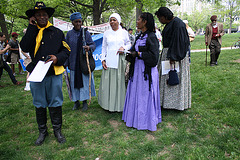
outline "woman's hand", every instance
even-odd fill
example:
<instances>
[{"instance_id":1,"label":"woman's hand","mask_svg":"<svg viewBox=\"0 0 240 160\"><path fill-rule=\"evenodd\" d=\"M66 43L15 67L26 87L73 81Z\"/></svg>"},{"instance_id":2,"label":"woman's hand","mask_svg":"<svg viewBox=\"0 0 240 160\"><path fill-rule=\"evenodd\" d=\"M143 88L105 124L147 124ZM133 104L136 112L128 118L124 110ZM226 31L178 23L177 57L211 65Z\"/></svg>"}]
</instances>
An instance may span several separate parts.
<instances>
[{"instance_id":1,"label":"woman's hand","mask_svg":"<svg viewBox=\"0 0 240 160\"><path fill-rule=\"evenodd\" d=\"M117 53L118 54L124 54L124 50L126 50L122 47L120 47Z\"/></svg>"},{"instance_id":2,"label":"woman's hand","mask_svg":"<svg viewBox=\"0 0 240 160\"><path fill-rule=\"evenodd\" d=\"M102 65L105 70L107 70L107 67L105 59L103 62L102 60Z\"/></svg>"},{"instance_id":3,"label":"woman's hand","mask_svg":"<svg viewBox=\"0 0 240 160\"><path fill-rule=\"evenodd\" d=\"M83 46L83 47L87 53L90 49L90 47L89 46Z\"/></svg>"}]
</instances>

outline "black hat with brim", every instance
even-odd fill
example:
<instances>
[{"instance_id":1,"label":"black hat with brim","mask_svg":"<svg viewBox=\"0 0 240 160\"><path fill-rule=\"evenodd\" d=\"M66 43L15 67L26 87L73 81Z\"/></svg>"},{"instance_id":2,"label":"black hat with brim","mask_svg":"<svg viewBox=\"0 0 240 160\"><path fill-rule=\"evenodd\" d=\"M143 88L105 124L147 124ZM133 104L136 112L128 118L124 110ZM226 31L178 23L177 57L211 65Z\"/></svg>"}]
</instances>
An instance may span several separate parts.
<instances>
[{"instance_id":1,"label":"black hat with brim","mask_svg":"<svg viewBox=\"0 0 240 160\"><path fill-rule=\"evenodd\" d=\"M39 10L45 10L47 13L49 17L51 17L55 11L55 9L50 7L46 7L44 3L42 2L36 2L36 6L35 4L34 9L30 9L26 11L26 16L27 14L28 18L32 18L30 17L34 16L35 12Z\"/></svg>"}]
</instances>

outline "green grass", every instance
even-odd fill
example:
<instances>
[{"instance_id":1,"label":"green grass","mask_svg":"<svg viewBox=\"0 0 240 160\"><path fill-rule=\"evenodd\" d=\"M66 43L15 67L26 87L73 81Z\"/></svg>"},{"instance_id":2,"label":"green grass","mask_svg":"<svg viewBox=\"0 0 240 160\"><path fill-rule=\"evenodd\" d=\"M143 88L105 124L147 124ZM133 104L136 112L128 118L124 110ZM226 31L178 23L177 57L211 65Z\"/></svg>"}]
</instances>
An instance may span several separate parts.
<instances>
[{"instance_id":1,"label":"green grass","mask_svg":"<svg viewBox=\"0 0 240 160\"><path fill-rule=\"evenodd\" d=\"M232 33L231 35L229 34L225 34L222 38L222 47L231 47L232 44L237 41L240 37L240 33ZM191 49L206 49L205 42L205 36L203 35L200 35L196 36L194 41L192 42L191 43Z\"/></svg>"},{"instance_id":2,"label":"green grass","mask_svg":"<svg viewBox=\"0 0 240 160\"><path fill-rule=\"evenodd\" d=\"M98 104L96 96L93 98L92 103L87 112L76 111L72 111L73 102L69 102L65 82L63 88L64 97L63 112L63 133L68 141L64 144L59 144L54 137L49 117L48 118L48 126L50 134L42 146L35 146L34 142L38 136L38 131L35 116L35 109L32 103L31 93L23 91L24 85L18 86L14 86L11 82L6 72L2 75L1 84L6 88L0 88L0 159L3 160L31 160L52 159L56 160L65 159L77 160L82 159L93 160L98 157L105 160L110 160L114 159L118 160L147 159L157 160L174 159L196 159L200 160L211 159L240 159L240 112L239 108L240 104L239 98L240 94L239 82L240 78L239 72L240 68L240 64L233 61L240 58L240 50L223 50L218 61L219 65L215 67L205 66L205 56L202 52L192 53L191 75L192 85L192 108L184 111L166 110L162 110L163 123L159 124L157 132L143 131L139 131L135 129L126 127L124 122L121 119L122 113L111 113L102 109ZM95 71L95 76L96 90L98 91L100 81L101 71ZM19 80L25 80L25 75L19 75L15 78Z\"/></svg>"}]
</instances>

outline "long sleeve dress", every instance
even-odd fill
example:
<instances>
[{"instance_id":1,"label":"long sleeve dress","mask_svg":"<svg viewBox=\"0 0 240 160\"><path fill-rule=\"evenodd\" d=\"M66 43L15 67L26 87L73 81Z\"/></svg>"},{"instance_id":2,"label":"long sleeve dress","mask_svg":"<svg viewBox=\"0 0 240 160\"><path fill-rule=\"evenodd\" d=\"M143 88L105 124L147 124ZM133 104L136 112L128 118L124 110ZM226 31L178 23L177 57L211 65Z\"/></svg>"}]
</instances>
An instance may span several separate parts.
<instances>
[{"instance_id":1,"label":"long sleeve dress","mask_svg":"<svg viewBox=\"0 0 240 160\"><path fill-rule=\"evenodd\" d=\"M159 77L158 72L157 65L159 54L159 42L154 33L147 31L140 36L136 41L135 45L133 46L133 50L141 53L140 57L136 57L134 61L131 61L130 72L130 78L128 84L125 102L122 119L126 122L126 126L131 127L137 128L139 130L144 130L157 131L157 124L161 122L161 111L160 100L159 81Z\"/></svg>"},{"instance_id":2,"label":"long sleeve dress","mask_svg":"<svg viewBox=\"0 0 240 160\"><path fill-rule=\"evenodd\" d=\"M76 74L75 73L76 71L80 72L80 70L75 67L77 67L76 62L78 58L78 54L83 54L79 51L78 47L80 47L81 50L82 48L82 46L78 46L78 39L79 41L79 37L82 37L82 29L78 31L73 29L69 31L66 36L66 40L69 45L71 49L71 53L69 58L67 61L66 65L69 67L70 71L70 83L72 94L72 101L74 101L74 102L79 100L82 101L89 99L89 75L82 74L81 73L83 86L79 88L75 87L75 80L76 82L75 76ZM90 33L87 30L86 33L86 43L90 48L91 52L88 53L91 54L95 50L96 46L91 37ZM91 82L91 97L96 96L94 80L93 72L92 71Z\"/></svg>"},{"instance_id":3,"label":"long sleeve dress","mask_svg":"<svg viewBox=\"0 0 240 160\"><path fill-rule=\"evenodd\" d=\"M102 61L105 60L107 66L107 70L103 69L99 88L98 101L99 105L104 109L113 112L113 111L122 112L123 110L126 92L125 79L125 72L126 64L125 55L120 54L122 55L117 54L117 50L118 51L120 47L123 47L126 51L130 49L131 45L128 35L127 31L126 31L121 28L120 27L117 31L111 30L113 29L108 30L104 33L102 47Z\"/></svg>"},{"instance_id":4,"label":"long sleeve dress","mask_svg":"<svg viewBox=\"0 0 240 160\"><path fill-rule=\"evenodd\" d=\"M162 75L162 68L161 63L159 63L160 83L161 102L161 106L166 109L170 109L183 110L191 108L191 85L190 72L189 57L187 53L188 48L190 43L189 41L189 37L187 32L186 27L182 20L177 17L175 17L171 22L166 25L163 31L163 45L164 49L161 55L161 61L169 61L169 59L179 62L179 70L178 75L180 84L173 86L167 85L166 81L169 79L168 74Z\"/></svg>"}]
</instances>

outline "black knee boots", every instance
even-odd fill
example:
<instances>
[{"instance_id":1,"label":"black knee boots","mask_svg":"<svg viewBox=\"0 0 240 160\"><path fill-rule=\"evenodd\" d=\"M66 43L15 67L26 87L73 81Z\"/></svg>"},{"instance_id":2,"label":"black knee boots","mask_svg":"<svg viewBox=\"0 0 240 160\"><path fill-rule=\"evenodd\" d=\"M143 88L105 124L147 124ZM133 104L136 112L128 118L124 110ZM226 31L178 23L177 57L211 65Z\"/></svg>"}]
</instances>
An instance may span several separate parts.
<instances>
[{"instance_id":1,"label":"black knee boots","mask_svg":"<svg viewBox=\"0 0 240 160\"><path fill-rule=\"evenodd\" d=\"M58 107L49 107L49 111L51 119L54 132L54 134L57 139L59 143L65 143L66 141L65 137L63 136L61 132L62 122L62 107L60 106Z\"/></svg>"},{"instance_id":2,"label":"black knee boots","mask_svg":"<svg viewBox=\"0 0 240 160\"><path fill-rule=\"evenodd\" d=\"M41 145L44 141L46 136L48 136L47 127L47 119L46 108L45 108L39 107L41 108L36 108L36 118L38 125L39 132L39 136L35 143L37 145Z\"/></svg>"}]
</instances>

